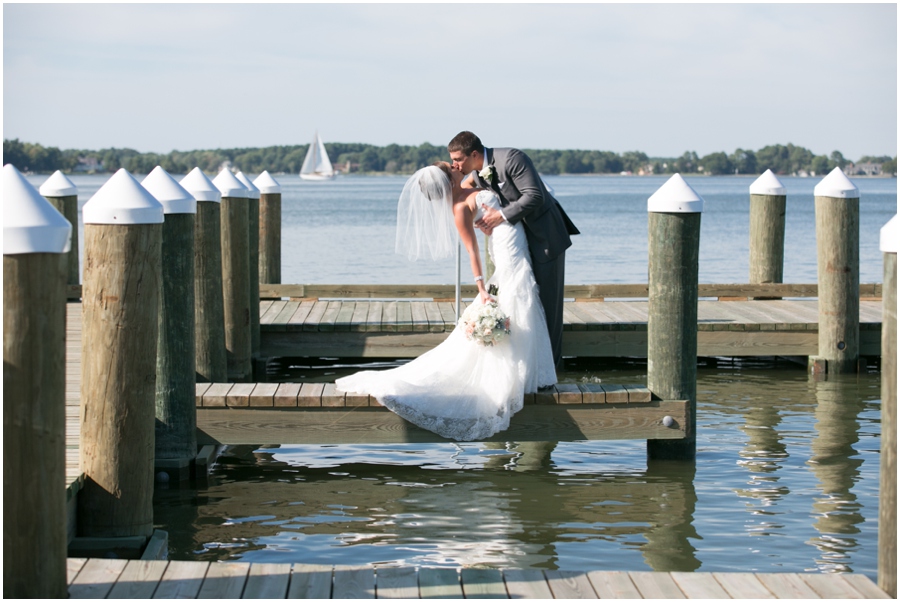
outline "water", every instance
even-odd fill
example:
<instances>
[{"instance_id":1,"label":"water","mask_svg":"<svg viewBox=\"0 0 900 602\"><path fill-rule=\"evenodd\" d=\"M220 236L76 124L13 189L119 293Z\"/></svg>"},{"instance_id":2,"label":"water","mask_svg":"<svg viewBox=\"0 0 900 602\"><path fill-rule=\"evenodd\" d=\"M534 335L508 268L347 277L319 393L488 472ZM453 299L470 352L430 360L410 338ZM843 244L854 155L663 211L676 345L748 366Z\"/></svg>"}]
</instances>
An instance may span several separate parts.
<instances>
[{"instance_id":1,"label":"water","mask_svg":"<svg viewBox=\"0 0 900 602\"><path fill-rule=\"evenodd\" d=\"M226 452L206 485L156 491L156 525L168 531L174 559L353 564L626 570L808 572L855 571L876 579L880 380L876 372L818 383L809 381L802 366L758 360L715 367L701 365L698 382L698 450L696 462L648 462L644 441L548 443L235 447ZM571 362L563 379L572 382L599 375L615 383L646 383L644 363L579 361Z\"/></svg>"},{"instance_id":2,"label":"water","mask_svg":"<svg viewBox=\"0 0 900 602\"><path fill-rule=\"evenodd\" d=\"M229 447L207 482L157 489L155 501L156 526L169 531L171 558L268 562L630 570L858 572L876 579L880 411L878 370L817 384L808 379L804 367L776 360L743 360L718 364L703 358L698 376L697 462L647 462L645 441L551 443ZM345 177L326 183L307 182L283 175L283 282L288 283L452 283L454 263L411 263L393 254L396 200L403 185L403 177ZM666 178L547 176L547 180L581 232L567 256L567 283L646 283L646 200ZM700 280L707 283L748 281L749 177L687 178L705 200L700 249ZM788 191L785 255L785 282L816 282L813 189L819 178L781 178ZM897 209L896 179L855 179L860 191L860 281L881 282L882 264L878 233ZM602 379L606 382L646 384L646 364L640 361L569 360L561 382ZM326 382L359 367L330 359L308 358L275 363L277 379ZM74 176L82 206L108 176ZM47 176L29 176L39 186Z\"/></svg>"},{"instance_id":3,"label":"water","mask_svg":"<svg viewBox=\"0 0 900 602\"><path fill-rule=\"evenodd\" d=\"M276 176L282 186L282 282L289 283L348 284L447 284L455 282L455 260L410 262L394 253L396 206L405 176L343 176L329 182L306 182L295 175ZM647 200L668 177L576 176L545 176L548 183L582 234L575 237L567 254L566 281L571 284L647 282ZM749 187L755 177L688 177L687 180L705 200L701 229L699 280L704 283L741 283L749 280ZM781 177L787 193L784 282L811 283L817 279L813 188L821 179ZM894 178L861 178L853 180L860 191L860 283L881 282L882 262L879 246L879 230L897 211L897 184ZM79 189L80 207L109 177L105 176L70 176ZM29 176L29 180L38 187L48 176ZM470 281L467 265L464 261L463 282Z\"/></svg>"}]
</instances>

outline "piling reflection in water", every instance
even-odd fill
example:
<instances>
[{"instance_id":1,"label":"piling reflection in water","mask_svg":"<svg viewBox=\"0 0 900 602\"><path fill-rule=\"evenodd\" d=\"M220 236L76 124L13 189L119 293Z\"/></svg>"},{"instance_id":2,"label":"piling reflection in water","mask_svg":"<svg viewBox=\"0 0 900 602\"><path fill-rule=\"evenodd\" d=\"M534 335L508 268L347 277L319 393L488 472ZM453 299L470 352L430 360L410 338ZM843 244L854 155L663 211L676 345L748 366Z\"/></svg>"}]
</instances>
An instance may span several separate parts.
<instances>
[{"instance_id":1,"label":"piling reflection in water","mask_svg":"<svg viewBox=\"0 0 900 602\"><path fill-rule=\"evenodd\" d=\"M644 441L550 443L235 447L227 449L206 485L157 491L155 514L159 527L169 531L172 558L180 559L432 566L477 566L584 570L737 571L855 571L875 578L877 535L879 376L876 371L850 380L811 382L803 366L759 360L713 364L701 359L698 382L698 452L696 462L647 462ZM602 376L604 382L641 384L647 370L640 361L624 365L580 361L567 365L566 382ZM319 365L311 378L333 379L334 368Z\"/></svg>"},{"instance_id":2,"label":"piling reflection in water","mask_svg":"<svg viewBox=\"0 0 900 602\"><path fill-rule=\"evenodd\" d=\"M812 507L815 528L819 536L811 538L809 543L817 548L822 555L816 562L834 570L846 570L850 553L859 546L860 525L864 520L861 512L863 504L853 490L856 482L860 479L863 460L856 448L860 442L860 426L858 418L864 407L858 396L859 380L855 375L829 375L827 380L817 382L811 378L810 386L814 386L817 403L815 411L815 429L818 435L812 442L812 454L809 464L819 483ZM867 500L870 506L877 508L877 496Z\"/></svg>"}]
</instances>

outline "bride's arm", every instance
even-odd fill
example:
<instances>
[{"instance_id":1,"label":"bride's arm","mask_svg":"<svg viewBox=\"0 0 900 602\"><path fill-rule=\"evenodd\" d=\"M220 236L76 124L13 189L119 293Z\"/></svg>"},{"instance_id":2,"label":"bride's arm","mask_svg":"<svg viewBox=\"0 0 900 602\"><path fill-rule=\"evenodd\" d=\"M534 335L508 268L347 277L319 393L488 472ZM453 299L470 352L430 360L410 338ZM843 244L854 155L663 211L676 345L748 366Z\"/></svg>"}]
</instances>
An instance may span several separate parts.
<instances>
[{"instance_id":1,"label":"bride's arm","mask_svg":"<svg viewBox=\"0 0 900 602\"><path fill-rule=\"evenodd\" d=\"M481 264L478 244L474 229L473 220L473 213L469 206L468 202L459 202L454 205L454 213L455 223L461 239L468 253L473 274L482 301L486 303L492 299L486 290ZM474 192L470 196L474 196L478 192Z\"/></svg>"}]
</instances>

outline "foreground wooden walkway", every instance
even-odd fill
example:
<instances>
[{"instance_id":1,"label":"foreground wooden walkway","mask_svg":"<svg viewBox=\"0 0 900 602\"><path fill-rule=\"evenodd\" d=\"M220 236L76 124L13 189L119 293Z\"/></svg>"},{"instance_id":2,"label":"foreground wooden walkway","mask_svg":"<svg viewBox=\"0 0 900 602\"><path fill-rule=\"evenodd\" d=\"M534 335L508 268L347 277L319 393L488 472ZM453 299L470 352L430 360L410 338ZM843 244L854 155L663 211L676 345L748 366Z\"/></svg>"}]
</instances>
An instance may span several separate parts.
<instances>
[{"instance_id":1,"label":"foreground wooden walkway","mask_svg":"<svg viewBox=\"0 0 900 602\"><path fill-rule=\"evenodd\" d=\"M527 598L550 599L629 598L666 599L727 599L731 598L788 599L889 598L869 578L854 574L759 573L720 573L524 570L429 568L402 567L388 568L286 564L214 563L189 561L130 561L114 559L68 559L69 594L73 598L300 598L319 599L384 598Z\"/></svg>"}]
</instances>

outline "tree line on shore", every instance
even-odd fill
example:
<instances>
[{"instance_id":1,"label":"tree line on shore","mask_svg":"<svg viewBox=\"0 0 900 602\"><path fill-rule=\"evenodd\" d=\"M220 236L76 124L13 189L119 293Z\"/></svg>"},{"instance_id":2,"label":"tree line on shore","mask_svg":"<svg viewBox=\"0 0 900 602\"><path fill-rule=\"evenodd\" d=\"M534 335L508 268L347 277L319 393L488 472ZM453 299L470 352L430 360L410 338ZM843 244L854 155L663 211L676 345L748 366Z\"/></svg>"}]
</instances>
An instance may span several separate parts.
<instances>
[{"instance_id":1,"label":"tree line on shore","mask_svg":"<svg viewBox=\"0 0 900 602\"><path fill-rule=\"evenodd\" d=\"M532 158L538 171L544 174L696 174L717 175L740 174L755 175L769 169L779 175L824 174L837 167L846 170L849 165L879 164L883 175L896 175L896 157L866 155L855 162L846 159L839 150L827 155L816 155L806 148L789 144L770 145L757 150L736 149L733 153L715 152L701 157L689 150L677 158L650 157L638 150L619 154L611 151L522 149ZM100 150L61 149L33 143L3 139L4 164L11 163L23 172L48 173L58 170L68 173L112 173L123 167L132 173L146 174L158 165L170 173L183 174L197 167L207 173L215 174L225 165L253 174L267 170L272 173L298 173L308 148L304 145L184 151L174 150L166 154L142 153L132 149L111 148ZM325 143L326 149L335 167L342 172L408 174L435 161L448 159L446 147L424 143L418 146L391 145L381 146L358 143Z\"/></svg>"}]
</instances>

